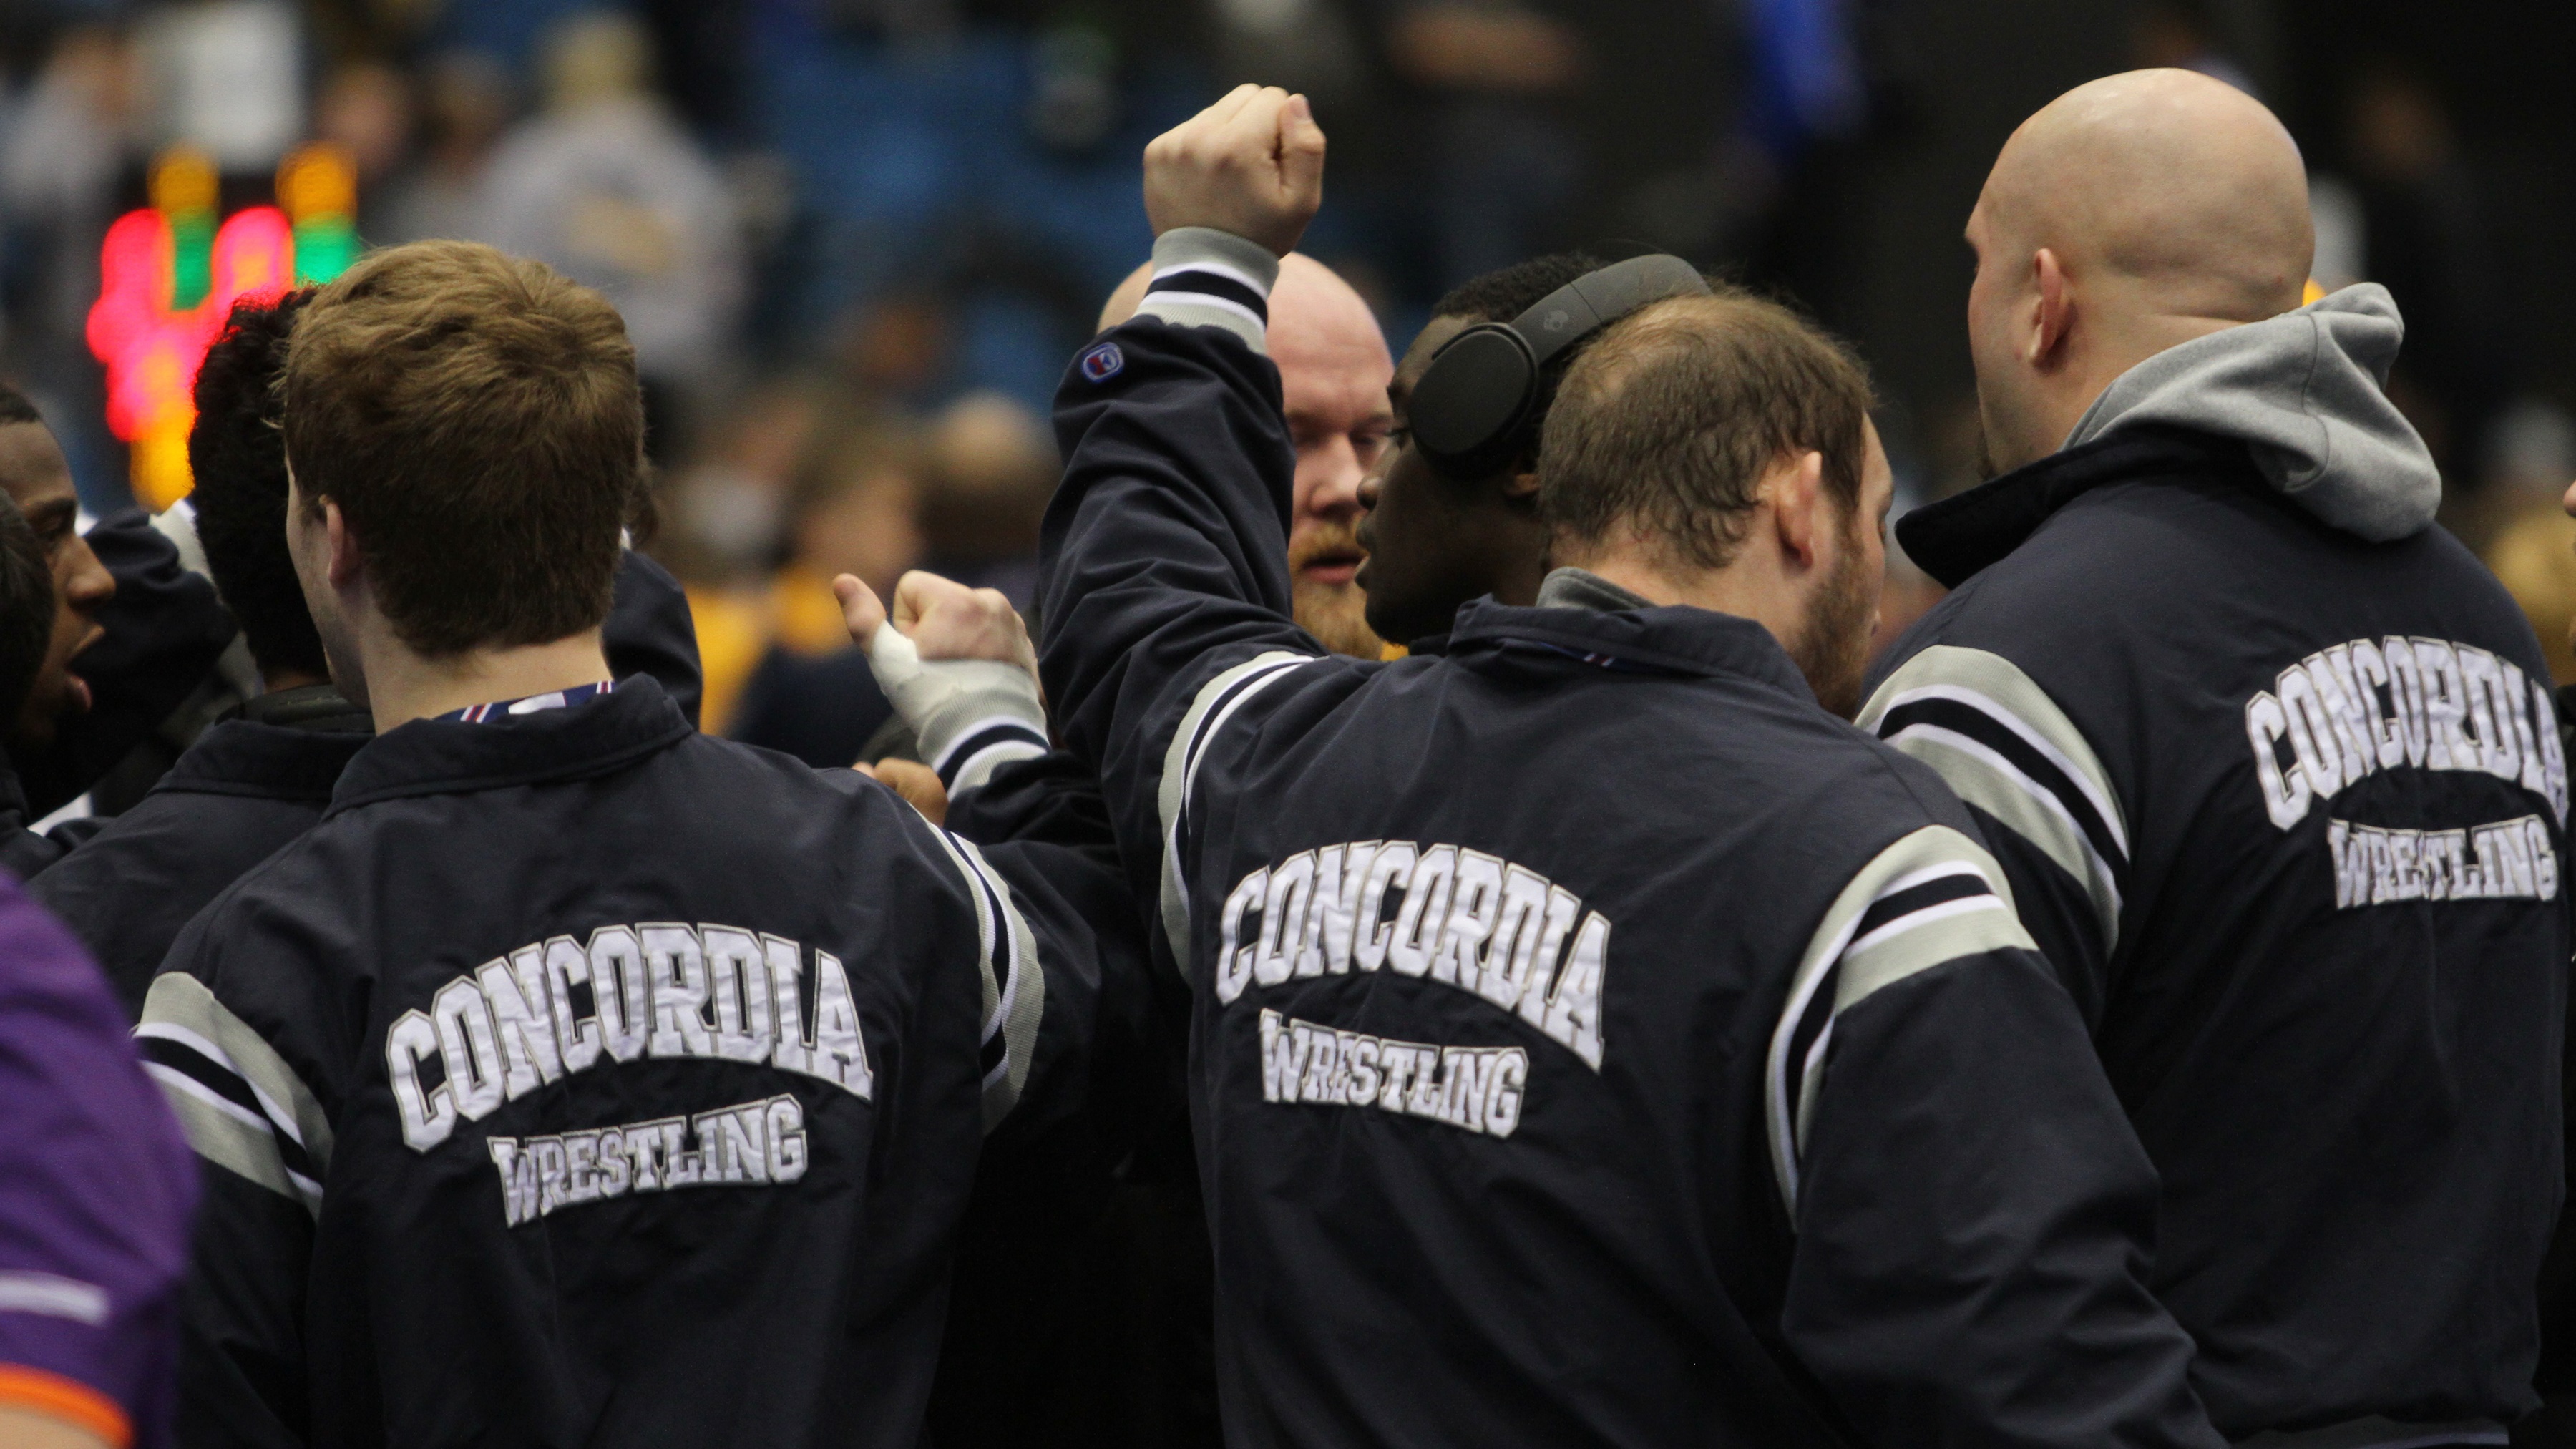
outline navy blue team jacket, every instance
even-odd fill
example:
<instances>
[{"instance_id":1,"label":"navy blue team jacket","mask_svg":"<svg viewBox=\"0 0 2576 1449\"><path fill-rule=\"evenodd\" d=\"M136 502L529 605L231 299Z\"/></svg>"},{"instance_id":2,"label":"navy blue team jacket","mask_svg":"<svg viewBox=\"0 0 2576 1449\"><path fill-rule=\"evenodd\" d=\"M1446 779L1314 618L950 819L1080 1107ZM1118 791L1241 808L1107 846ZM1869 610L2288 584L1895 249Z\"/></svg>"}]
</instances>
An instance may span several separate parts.
<instances>
[{"instance_id":1,"label":"navy blue team jacket","mask_svg":"<svg viewBox=\"0 0 2576 1449\"><path fill-rule=\"evenodd\" d=\"M1753 622L1677 607L1608 614L1470 605L1442 654L1374 665L1329 656L1291 623L1284 534L1293 462L1274 368L1230 333L1142 318L1112 331L1063 382L1056 421L1069 468L1043 532L1042 665L1062 741L1099 768L1134 887L1159 904L1158 956L1191 990L1189 1093L1217 1260L1218 1374L1231 1444L1794 1445L1846 1430L1877 1444L2216 1444L2185 1380L2190 1343L2145 1289L2156 1185L2063 990L2018 923L1972 819L1927 770L1824 714L1774 639Z\"/></svg>"},{"instance_id":2,"label":"navy blue team jacket","mask_svg":"<svg viewBox=\"0 0 2576 1449\"><path fill-rule=\"evenodd\" d=\"M586 704L480 724L417 720L376 738L349 763L322 822L241 879L188 927L150 991L138 1035L207 1175L181 1379L189 1441L210 1444L910 1446L918 1441L937 1348L951 1243L987 1130L1007 1131L1081 1070L1076 1030L1099 969L1078 912L1007 846L983 852L936 829L872 781L697 734L654 680L639 677Z\"/></svg>"},{"instance_id":3,"label":"navy blue team jacket","mask_svg":"<svg viewBox=\"0 0 2576 1449\"><path fill-rule=\"evenodd\" d=\"M2269 487L2242 443L2161 426L2114 433L1907 516L1897 531L1910 556L1954 591L1888 653L1861 722L1940 772L1965 800L2006 869L2023 919L2087 1011L2103 1063L2160 1175L2164 1196L2154 1287L2200 1346L2193 1381L2222 1432L2333 1430L2333 1444L2503 1442L2503 1427L2532 1406L2538 1266L2561 1198L2560 1051L2569 949L2563 858L2568 781L2544 664L2528 622L2492 576L2442 528L2375 544L2329 527Z\"/></svg>"},{"instance_id":4,"label":"navy blue team jacket","mask_svg":"<svg viewBox=\"0 0 2576 1449\"><path fill-rule=\"evenodd\" d=\"M249 700L244 716L209 725L140 801L108 822L97 835L27 881L27 893L72 928L97 959L130 1018L136 1017L172 943L193 916L235 879L319 821L344 766L373 736L372 718L325 685Z\"/></svg>"},{"instance_id":5,"label":"navy blue team jacket","mask_svg":"<svg viewBox=\"0 0 2576 1449\"><path fill-rule=\"evenodd\" d=\"M71 927L102 965L130 1015L140 1014L145 992L182 927L228 885L322 818L340 771L373 733L372 718L326 685L255 697L241 707L242 718L221 720L201 733L147 794L122 814L89 827L97 833L29 879L27 892ZM613 677L651 674L693 725L702 686L693 625L681 585L649 556L630 550L622 556L601 640Z\"/></svg>"}]
</instances>

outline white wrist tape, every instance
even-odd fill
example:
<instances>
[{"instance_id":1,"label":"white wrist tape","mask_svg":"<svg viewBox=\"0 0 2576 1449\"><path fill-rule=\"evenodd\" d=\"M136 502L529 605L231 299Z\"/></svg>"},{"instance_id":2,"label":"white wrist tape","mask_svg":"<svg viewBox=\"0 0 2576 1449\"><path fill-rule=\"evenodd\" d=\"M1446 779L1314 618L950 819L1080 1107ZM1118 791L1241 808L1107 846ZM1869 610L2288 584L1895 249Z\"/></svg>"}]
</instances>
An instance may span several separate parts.
<instances>
[{"instance_id":1,"label":"white wrist tape","mask_svg":"<svg viewBox=\"0 0 2576 1449\"><path fill-rule=\"evenodd\" d=\"M897 712L916 735L921 759L935 770L951 793L980 784L1001 764L1046 753L1049 743L1037 680L1020 666L984 660L922 660L913 641L888 622L881 623L866 646L871 672Z\"/></svg>"}]
</instances>

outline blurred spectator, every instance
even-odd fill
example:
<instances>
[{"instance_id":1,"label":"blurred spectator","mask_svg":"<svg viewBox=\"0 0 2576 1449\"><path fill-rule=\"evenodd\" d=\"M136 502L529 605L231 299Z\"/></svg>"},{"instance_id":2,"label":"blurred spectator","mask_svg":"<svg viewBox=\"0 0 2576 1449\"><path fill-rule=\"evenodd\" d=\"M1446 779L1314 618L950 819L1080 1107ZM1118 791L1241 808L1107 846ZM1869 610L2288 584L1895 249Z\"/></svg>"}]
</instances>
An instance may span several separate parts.
<instances>
[{"instance_id":1,"label":"blurred spectator","mask_svg":"<svg viewBox=\"0 0 2576 1449\"><path fill-rule=\"evenodd\" d=\"M360 207L359 228L362 236L381 238L389 187L409 158L413 141L415 100L410 77L398 68L375 62L361 62L337 68L324 82L315 107L315 135L339 147L355 166Z\"/></svg>"},{"instance_id":2,"label":"blurred spectator","mask_svg":"<svg viewBox=\"0 0 2576 1449\"><path fill-rule=\"evenodd\" d=\"M1396 7L1385 42L1394 71L1422 97L1427 118L1422 133L1434 270L1442 285L1497 269L1545 250L1550 239L1545 223L1573 197L1583 163L1561 107L1585 80L1590 60L1580 33L1564 20L1522 0L1417 0Z\"/></svg>"},{"instance_id":3,"label":"blurred spectator","mask_svg":"<svg viewBox=\"0 0 2576 1449\"><path fill-rule=\"evenodd\" d=\"M2458 146L2447 109L2422 78L2391 63L2366 67L2350 93L2346 119L2348 150L2361 203L2364 226L2363 267L2369 279L2386 285L2398 301L2407 323L2405 345L2390 378L2389 392L2430 444L2452 495L2473 492L2484 481L2477 466L2490 448L2489 431L2516 394L2520 371L2510 295L2488 209Z\"/></svg>"},{"instance_id":4,"label":"blurred spectator","mask_svg":"<svg viewBox=\"0 0 2576 1449\"><path fill-rule=\"evenodd\" d=\"M2260 95L2249 72L2223 46L2207 0L2155 0L2139 8L2133 30L2132 51L2140 68L2175 68L2191 70L2224 82L2250 95Z\"/></svg>"},{"instance_id":5,"label":"blurred spectator","mask_svg":"<svg viewBox=\"0 0 2576 1449\"><path fill-rule=\"evenodd\" d=\"M2544 404L2526 403L2507 414L2497 428L2488 473L2490 481L2479 500L2497 515L2492 538L2481 553L2531 620L2558 684L2576 684L2576 645L2571 645L2571 630L2576 630L2576 522L2562 508L2562 497L2576 473L2576 427L2564 412Z\"/></svg>"},{"instance_id":6,"label":"blurred spectator","mask_svg":"<svg viewBox=\"0 0 2576 1449\"><path fill-rule=\"evenodd\" d=\"M0 299L8 353L31 391L45 397L89 509L99 514L126 501L125 480L104 427L102 386L83 337L87 312L98 291L98 246L114 208L117 184L136 130L142 84L131 49L117 32L103 26L78 26L63 31L0 140L0 244L9 262Z\"/></svg>"},{"instance_id":7,"label":"blurred spectator","mask_svg":"<svg viewBox=\"0 0 2576 1449\"><path fill-rule=\"evenodd\" d=\"M1210 0L1214 23L1217 79L1222 83L1255 80L1307 95L1317 111L1338 128L1346 127L1354 109L1368 105L1367 84L1371 79L1359 32L1348 7L1331 0Z\"/></svg>"},{"instance_id":8,"label":"blurred spectator","mask_svg":"<svg viewBox=\"0 0 2576 1449\"><path fill-rule=\"evenodd\" d=\"M820 446L797 491L790 531L792 553L767 590L765 648L744 686L725 732L736 739L793 754L819 767L854 763L892 714L859 650L852 646L829 582L839 573L853 573L889 599L896 580L923 559L924 539L920 523L923 470L918 442L900 426L872 420L849 425ZM717 668L702 624L701 651L707 667L709 728L725 717L716 697Z\"/></svg>"},{"instance_id":9,"label":"blurred spectator","mask_svg":"<svg viewBox=\"0 0 2576 1449\"><path fill-rule=\"evenodd\" d=\"M506 138L490 163L485 239L509 252L536 257L609 297L623 313L647 390L648 424L658 430L657 452L670 444L674 420L668 392L710 382L727 359L743 283L734 211L721 177L649 86L652 65L646 33L623 14L596 13L567 21L550 36L544 55L545 108Z\"/></svg>"},{"instance_id":10,"label":"blurred spectator","mask_svg":"<svg viewBox=\"0 0 2576 1449\"><path fill-rule=\"evenodd\" d=\"M373 222L366 234L371 241L388 245L417 240L478 237L486 230L483 190L488 162L510 116L510 87L499 65L479 52L453 51L434 57L426 66L422 84L422 121L426 141L416 166L390 179L380 200L362 194L362 205Z\"/></svg>"},{"instance_id":11,"label":"blurred spectator","mask_svg":"<svg viewBox=\"0 0 2576 1449\"><path fill-rule=\"evenodd\" d=\"M201 0L191 4L139 7L134 26L135 43L149 78L149 143L155 150L181 143L205 151L227 175L263 174L305 135L307 123L302 21L289 0Z\"/></svg>"},{"instance_id":12,"label":"blurred spectator","mask_svg":"<svg viewBox=\"0 0 2576 1449\"><path fill-rule=\"evenodd\" d=\"M921 522L927 569L973 587L999 589L1025 614L1033 605L1039 524L1060 471L1053 443L1040 419L1023 405L1001 394L981 391L959 399L933 420L927 440L927 489Z\"/></svg>"}]
</instances>

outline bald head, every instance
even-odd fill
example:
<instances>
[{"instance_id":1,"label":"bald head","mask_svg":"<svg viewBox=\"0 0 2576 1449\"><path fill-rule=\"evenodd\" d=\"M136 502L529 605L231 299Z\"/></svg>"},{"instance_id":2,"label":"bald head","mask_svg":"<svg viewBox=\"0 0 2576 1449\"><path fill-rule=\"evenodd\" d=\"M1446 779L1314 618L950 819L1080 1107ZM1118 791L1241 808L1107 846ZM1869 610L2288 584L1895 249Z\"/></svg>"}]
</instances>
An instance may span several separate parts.
<instances>
[{"instance_id":1,"label":"bald head","mask_svg":"<svg viewBox=\"0 0 2576 1449\"><path fill-rule=\"evenodd\" d=\"M1280 272L1270 300L1271 334L1274 347L1283 323L1291 332L1304 332L1309 321L1347 331L1357 328L1375 335L1378 330L1374 317L1359 294L1327 266L1300 252L1281 258ZM1155 265L1149 261L1128 274L1106 300L1095 329L1103 332L1132 318L1148 289Z\"/></svg>"},{"instance_id":2,"label":"bald head","mask_svg":"<svg viewBox=\"0 0 2576 1449\"><path fill-rule=\"evenodd\" d=\"M2262 103L2223 82L2183 69L2158 69L2110 76L2071 90L2027 120L2004 145L1977 207L1995 240L2016 251L2054 250L2068 272L2127 284L2140 308L2233 322L2257 321L2297 306L2313 259L2314 240L2302 159L2288 131Z\"/></svg>"},{"instance_id":3,"label":"bald head","mask_svg":"<svg viewBox=\"0 0 2576 1449\"><path fill-rule=\"evenodd\" d=\"M2107 77L2069 91L2026 121L2005 143L1970 219L1966 235L1979 260L1968 310L1988 457L1995 468L2014 468L2056 451L2086 407L2121 373L2161 351L2224 328L2263 320L2299 306L2315 248L2304 170L2296 144L2268 108L2232 86L2194 72L2160 68Z\"/></svg>"},{"instance_id":4,"label":"bald head","mask_svg":"<svg viewBox=\"0 0 2576 1449\"><path fill-rule=\"evenodd\" d=\"M1363 621L1364 598L1354 579L1363 554L1357 538L1361 482L1377 459L1393 421L1387 393L1394 367L1383 333L1363 297L1330 268L1300 253L1285 256L1268 300L1267 351L1279 369L1285 418L1296 453L1288 558L1298 623L1336 652L1376 659L1382 646ZM1098 323L1104 331L1131 319L1149 287L1151 264L1129 275L1105 304Z\"/></svg>"}]
</instances>

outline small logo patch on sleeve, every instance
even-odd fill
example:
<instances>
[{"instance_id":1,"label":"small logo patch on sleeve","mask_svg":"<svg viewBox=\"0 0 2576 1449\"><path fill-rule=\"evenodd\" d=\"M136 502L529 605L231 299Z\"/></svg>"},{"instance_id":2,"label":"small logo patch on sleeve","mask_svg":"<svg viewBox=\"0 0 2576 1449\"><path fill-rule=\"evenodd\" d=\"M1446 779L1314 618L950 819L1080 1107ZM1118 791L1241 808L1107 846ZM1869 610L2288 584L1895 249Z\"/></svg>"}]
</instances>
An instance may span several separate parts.
<instances>
[{"instance_id":1,"label":"small logo patch on sleeve","mask_svg":"<svg viewBox=\"0 0 2576 1449\"><path fill-rule=\"evenodd\" d=\"M1082 373L1094 385L1106 382L1124 369L1123 353L1114 342L1101 342L1080 355L1079 366Z\"/></svg>"}]
</instances>

